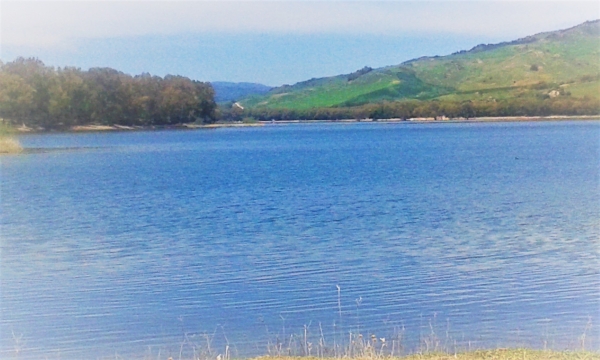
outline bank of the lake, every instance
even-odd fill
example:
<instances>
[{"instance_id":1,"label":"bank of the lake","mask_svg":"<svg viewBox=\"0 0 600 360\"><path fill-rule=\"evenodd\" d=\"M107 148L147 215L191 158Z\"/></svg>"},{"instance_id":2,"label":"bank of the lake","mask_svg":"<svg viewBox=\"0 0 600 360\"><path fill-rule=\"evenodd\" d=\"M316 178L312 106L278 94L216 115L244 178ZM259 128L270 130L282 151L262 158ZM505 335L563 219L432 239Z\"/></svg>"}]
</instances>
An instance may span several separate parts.
<instances>
[{"instance_id":1,"label":"bank of the lake","mask_svg":"<svg viewBox=\"0 0 600 360\"><path fill-rule=\"evenodd\" d=\"M383 119L351 119L329 120L281 120L260 122L267 124L296 124L300 123L304 124L317 123L354 123L358 122L377 123L421 123L425 124L430 123L473 123L496 122L519 122L558 121L589 120L600 120L600 115L576 116L568 116L557 115L553 116L514 116L492 117L457 118L415 118L403 119L399 118Z\"/></svg>"},{"instance_id":2,"label":"bank of the lake","mask_svg":"<svg viewBox=\"0 0 600 360\"><path fill-rule=\"evenodd\" d=\"M227 128L234 127L251 127L262 126L266 123L256 122L251 123L235 122L230 123L195 124L194 123L154 126L140 126L136 125L132 126L116 125L103 125L97 124L79 125L70 127L50 129L40 128L34 128L23 126L13 128L14 132L22 134L53 133L75 133L98 132L113 132L148 131L180 130L201 129Z\"/></svg>"},{"instance_id":3,"label":"bank of the lake","mask_svg":"<svg viewBox=\"0 0 600 360\"><path fill-rule=\"evenodd\" d=\"M398 118L386 119L372 119L368 118L362 119L318 120L288 120L266 121L244 122L220 122L208 124L198 124L192 123L156 126L143 126L105 125L97 124L79 125L65 128L55 129L34 128L23 126L13 128L13 131L21 134L34 133L43 133L72 132L76 133L93 132L145 131L184 130L211 129L226 128L249 127L255 127L269 125L304 124L335 123L378 123L382 124L391 123L470 123L493 122L511 122L556 121L591 120L600 120L600 115L569 116L557 115L552 116L515 116L493 117L457 118L418 118L402 119Z\"/></svg>"}]
</instances>

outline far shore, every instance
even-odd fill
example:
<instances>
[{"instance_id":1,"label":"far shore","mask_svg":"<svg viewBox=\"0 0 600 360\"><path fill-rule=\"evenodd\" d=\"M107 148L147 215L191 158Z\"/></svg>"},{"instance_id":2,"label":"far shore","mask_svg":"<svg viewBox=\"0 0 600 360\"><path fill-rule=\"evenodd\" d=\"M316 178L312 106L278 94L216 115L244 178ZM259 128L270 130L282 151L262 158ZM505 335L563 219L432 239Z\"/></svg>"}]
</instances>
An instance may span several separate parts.
<instances>
[{"instance_id":1,"label":"far shore","mask_svg":"<svg viewBox=\"0 0 600 360\"><path fill-rule=\"evenodd\" d=\"M77 133L92 132L144 131L161 130L174 130L197 129L206 129L232 127L251 127L262 126L265 124L260 122L252 123L243 123L225 123L203 124L183 124L156 126L135 126L113 125L98 125L94 124L73 126L68 128L56 129L33 128L25 126L21 126L14 129L17 133L23 134L30 133L49 133L72 132Z\"/></svg>"},{"instance_id":2,"label":"far shore","mask_svg":"<svg viewBox=\"0 0 600 360\"><path fill-rule=\"evenodd\" d=\"M490 122L520 122L537 121L594 120L600 120L600 115L587 115L571 116L556 115L552 116L517 116L495 117L456 118L446 118L442 119L430 118L417 118L403 119L399 118L383 119L354 119L332 120L290 120L266 121L263 123L276 124L305 123L348 123L361 122L384 123L467 123Z\"/></svg>"},{"instance_id":3,"label":"far shore","mask_svg":"<svg viewBox=\"0 0 600 360\"><path fill-rule=\"evenodd\" d=\"M212 129L238 127L255 127L275 125L298 124L325 123L426 123L469 123L492 122L517 122L540 121L588 120L600 120L600 115L566 116L531 116L493 117L459 118L445 118L441 119L427 118L420 118L402 119L398 118L390 119L351 119L329 120L285 120L259 121L247 123L243 122L237 122L206 124L182 124L158 126L135 126L113 125L80 125L58 130L49 130L41 128L32 128L24 126L15 128L16 132L21 134L30 133L67 132L101 132L134 131L171 130L202 129Z\"/></svg>"}]
</instances>

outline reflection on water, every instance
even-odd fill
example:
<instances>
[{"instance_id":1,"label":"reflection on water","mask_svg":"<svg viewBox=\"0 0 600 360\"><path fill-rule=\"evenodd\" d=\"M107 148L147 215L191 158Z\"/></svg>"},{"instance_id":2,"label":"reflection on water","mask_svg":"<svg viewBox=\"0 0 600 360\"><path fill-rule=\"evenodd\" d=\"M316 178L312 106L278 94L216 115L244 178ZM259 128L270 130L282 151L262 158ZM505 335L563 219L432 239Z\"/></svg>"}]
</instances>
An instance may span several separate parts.
<instances>
[{"instance_id":1,"label":"reflection on water","mask_svg":"<svg viewBox=\"0 0 600 360\"><path fill-rule=\"evenodd\" d=\"M51 150L1 158L0 356L8 359L20 348L19 359L53 357L76 359L135 354L177 353L184 338L200 341L209 333L214 348L223 349L227 343L236 356L265 354L268 344L308 329L316 344L322 331L327 342L339 341L351 332L390 338L402 332L405 351L417 349L432 332L443 343L461 348L508 346L580 348L584 333L586 348L599 349L600 269L599 122L562 122L554 123L460 124L378 124L273 126L212 131L31 135L19 139L24 146Z\"/></svg>"}]
</instances>

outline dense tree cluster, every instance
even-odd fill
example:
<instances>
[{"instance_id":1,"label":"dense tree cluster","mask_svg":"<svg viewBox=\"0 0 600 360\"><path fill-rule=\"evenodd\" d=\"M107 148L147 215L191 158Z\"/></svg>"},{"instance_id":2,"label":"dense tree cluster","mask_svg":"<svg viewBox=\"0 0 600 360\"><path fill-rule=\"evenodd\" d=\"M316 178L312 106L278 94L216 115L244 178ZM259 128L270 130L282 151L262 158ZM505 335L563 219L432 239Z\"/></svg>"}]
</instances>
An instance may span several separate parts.
<instances>
[{"instance_id":1,"label":"dense tree cluster","mask_svg":"<svg viewBox=\"0 0 600 360\"><path fill-rule=\"evenodd\" d=\"M87 71L69 67L55 69L44 65L40 60L19 58L14 61L4 64L0 63L0 118L16 125L24 124L31 127L40 127L48 129L90 124L113 125L166 125L195 122L212 122L216 121L214 92L210 84L191 80L185 77L168 75L163 78L146 74L131 76L110 68L93 68Z\"/></svg>"},{"instance_id":2,"label":"dense tree cluster","mask_svg":"<svg viewBox=\"0 0 600 360\"><path fill-rule=\"evenodd\" d=\"M373 69L370 67L366 66L354 72L350 74L349 74L347 79L348 81L352 81L360 77L361 76L366 74L372 71Z\"/></svg>"},{"instance_id":3,"label":"dense tree cluster","mask_svg":"<svg viewBox=\"0 0 600 360\"><path fill-rule=\"evenodd\" d=\"M303 110L281 109L235 109L221 112L224 120L236 121L250 117L260 121L281 120L323 120L362 119L366 118L379 119L401 118L399 119L444 117L451 118L494 117L513 116L590 115L600 115L600 101L596 98L576 98L568 96L561 96L554 98L517 98L506 100L443 101L439 100L420 101L414 100L384 102L353 107L318 108Z\"/></svg>"}]
</instances>

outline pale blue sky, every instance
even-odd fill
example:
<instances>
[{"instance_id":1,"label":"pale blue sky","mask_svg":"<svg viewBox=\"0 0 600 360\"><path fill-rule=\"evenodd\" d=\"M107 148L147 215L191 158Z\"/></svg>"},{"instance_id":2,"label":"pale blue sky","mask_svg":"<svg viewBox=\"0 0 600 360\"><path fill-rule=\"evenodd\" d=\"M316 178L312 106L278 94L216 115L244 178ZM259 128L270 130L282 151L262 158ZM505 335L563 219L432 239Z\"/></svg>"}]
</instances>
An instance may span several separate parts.
<instances>
[{"instance_id":1,"label":"pale blue sky","mask_svg":"<svg viewBox=\"0 0 600 360\"><path fill-rule=\"evenodd\" d=\"M163 2L133 1L89 1L67 2L39 1L2 1L0 5L0 58L6 62L18 56L35 56L52 66L77 66L83 68L108 66L132 74L147 72L158 75L177 74L204 81L246 81L274 85L289 84L312 78L351 72L366 65L374 67L397 64L416 57L428 55L444 55L483 43L506 41L536 33L574 26L584 21L600 18L600 3L593 1L578 2L570 1L381 1L377 2L357 1L245 1L231 2L199 1Z\"/></svg>"}]
</instances>

